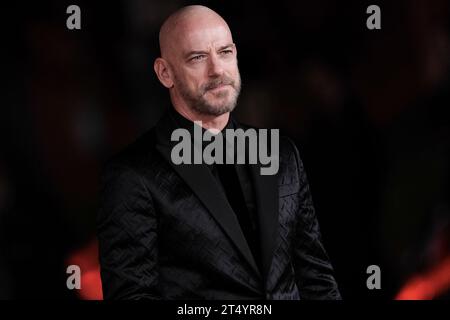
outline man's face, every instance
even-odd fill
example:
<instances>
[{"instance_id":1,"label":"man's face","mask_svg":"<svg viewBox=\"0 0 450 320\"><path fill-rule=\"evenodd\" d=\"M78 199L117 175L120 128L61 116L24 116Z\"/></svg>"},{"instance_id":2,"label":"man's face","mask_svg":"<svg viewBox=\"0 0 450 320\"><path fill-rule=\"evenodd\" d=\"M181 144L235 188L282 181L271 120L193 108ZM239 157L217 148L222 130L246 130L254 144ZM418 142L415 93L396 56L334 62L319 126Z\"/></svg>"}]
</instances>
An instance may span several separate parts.
<instances>
[{"instance_id":1,"label":"man's face","mask_svg":"<svg viewBox=\"0 0 450 320\"><path fill-rule=\"evenodd\" d=\"M171 63L173 75L174 91L190 108L200 114L218 116L233 110L236 104L240 91L241 81L237 63L237 52L228 27L221 25L214 26L186 28L173 46L173 53Z\"/></svg>"}]
</instances>

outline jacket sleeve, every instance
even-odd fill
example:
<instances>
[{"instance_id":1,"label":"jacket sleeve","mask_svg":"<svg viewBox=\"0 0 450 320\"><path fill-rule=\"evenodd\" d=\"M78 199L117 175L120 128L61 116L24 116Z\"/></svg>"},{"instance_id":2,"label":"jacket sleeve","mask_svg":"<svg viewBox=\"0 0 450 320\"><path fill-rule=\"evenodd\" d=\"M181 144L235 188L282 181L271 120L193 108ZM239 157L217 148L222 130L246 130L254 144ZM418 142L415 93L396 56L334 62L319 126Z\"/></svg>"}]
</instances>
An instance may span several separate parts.
<instances>
[{"instance_id":1,"label":"jacket sleeve","mask_svg":"<svg viewBox=\"0 0 450 320\"><path fill-rule=\"evenodd\" d=\"M97 233L99 244L99 256L104 299L161 299L158 293L157 244L157 218L150 193L144 183L143 178L127 165L109 164L104 167L101 177L101 185L100 208L97 220Z\"/></svg>"},{"instance_id":2,"label":"jacket sleeve","mask_svg":"<svg viewBox=\"0 0 450 320\"><path fill-rule=\"evenodd\" d=\"M320 230L313 203L306 174L298 151L294 143L290 141L294 152L299 182L299 188L298 195L299 199L297 216L296 231L296 236L293 251L294 258L293 261L295 271L297 287L299 287L300 299L310 299L337 300L341 299L337 284L333 275L333 269L328 256L322 242Z\"/></svg>"}]
</instances>

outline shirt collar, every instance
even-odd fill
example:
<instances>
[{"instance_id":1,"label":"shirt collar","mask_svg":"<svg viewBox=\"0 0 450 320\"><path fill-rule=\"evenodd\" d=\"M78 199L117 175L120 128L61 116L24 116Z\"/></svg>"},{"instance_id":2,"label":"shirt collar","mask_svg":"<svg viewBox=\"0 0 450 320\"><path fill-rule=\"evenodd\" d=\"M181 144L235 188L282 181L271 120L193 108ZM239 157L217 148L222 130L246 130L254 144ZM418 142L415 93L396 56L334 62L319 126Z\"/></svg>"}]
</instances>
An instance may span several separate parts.
<instances>
[{"instance_id":1,"label":"shirt collar","mask_svg":"<svg viewBox=\"0 0 450 320\"><path fill-rule=\"evenodd\" d=\"M187 130L191 133L192 137L194 132L194 127L196 124L192 121L186 118L179 113L172 107L170 110L170 114L171 114L176 123L179 128L183 128ZM226 129L234 129L235 127L233 123L231 113L228 120L228 121L226 125L222 131ZM206 129L202 127L202 133L203 135L206 130Z\"/></svg>"},{"instance_id":2,"label":"shirt collar","mask_svg":"<svg viewBox=\"0 0 450 320\"><path fill-rule=\"evenodd\" d=\"M194 126L198 126L197 124L190 120L184 117L179 113L172 107L171 107L169 112L171 116L175 122L177 127L180 128L187 129L190 134L193 143L194 135ZM225 135L225 129L236 129L237 127L233 119L232 118L231 113L228 120L226 126L222 129L221 133ZM212 142L210 141L202 141L202 145L203 149L209 144ZM201 126L202 132L202 137L205 132L207 130ZM236 151L236 144L234 147L235 153ZM225 149L225 144L224 143L224 147ZM226 152L225 150L223 151Z\"/></svg>"}]
</instances>

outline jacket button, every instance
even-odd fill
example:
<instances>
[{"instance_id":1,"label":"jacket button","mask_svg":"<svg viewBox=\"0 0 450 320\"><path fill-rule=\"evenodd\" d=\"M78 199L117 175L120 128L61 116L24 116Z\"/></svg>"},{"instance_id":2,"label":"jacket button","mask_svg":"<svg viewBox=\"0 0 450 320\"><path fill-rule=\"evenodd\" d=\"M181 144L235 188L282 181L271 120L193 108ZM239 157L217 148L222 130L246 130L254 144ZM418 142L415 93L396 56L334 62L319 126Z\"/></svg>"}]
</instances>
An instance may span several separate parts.
<instances>
[{"instance_id":1,"label":"jacket button","mask_svg":"<svg viewBox=\"0 0 450 320\"><path fill-rule=\"evenodd\" d=\"M269 293L266 293L266 300L270 300L271 297Z\"/></svg>"}]
</instances>

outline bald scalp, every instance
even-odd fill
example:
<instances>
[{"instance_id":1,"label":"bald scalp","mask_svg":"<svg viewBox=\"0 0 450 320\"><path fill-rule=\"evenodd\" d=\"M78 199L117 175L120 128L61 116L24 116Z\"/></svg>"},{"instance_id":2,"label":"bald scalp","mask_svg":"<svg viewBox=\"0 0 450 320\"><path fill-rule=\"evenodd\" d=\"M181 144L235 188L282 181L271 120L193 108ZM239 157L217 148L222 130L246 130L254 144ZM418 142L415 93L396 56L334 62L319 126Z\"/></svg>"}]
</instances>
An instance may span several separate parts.
<instances>
[{"instance_id":1,"label":"bald scalp","mask_svg":"<svg viewBox=\"0 0 450 320\"><path fill-rule=\"evenodd\" d=\"M221 16L211 9L207 7L199 5L189 5L181 8L172 14L165 20L160 29L159 36L160 53L162 58L167 59L177 42L178 37L182 37L182 36L186 30L190 30L196 26L207 23L212 24L223 25L229 30L228 24L226 22Z\"/></svg>"}]
</instances>

